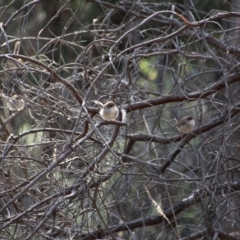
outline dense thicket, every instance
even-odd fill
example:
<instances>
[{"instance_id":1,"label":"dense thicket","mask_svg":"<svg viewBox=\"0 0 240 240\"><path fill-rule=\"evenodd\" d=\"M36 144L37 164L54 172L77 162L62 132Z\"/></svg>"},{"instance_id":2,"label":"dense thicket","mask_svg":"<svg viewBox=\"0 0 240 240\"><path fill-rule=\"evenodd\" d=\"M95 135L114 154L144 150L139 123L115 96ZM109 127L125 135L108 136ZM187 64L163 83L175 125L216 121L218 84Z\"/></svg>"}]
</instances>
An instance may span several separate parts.
<instances>
[{"instance_id":1,"label":"dense thicket","mask_svg":"<svg viewBox=\"0 0 240 240\"><path fill-rule=\"evenodd\" d=\"M0 148L1 152L0 211L0 239L189 239L239 239L239 200L240 137L239 121L240 103L239 30L240 22L239 1L115 1L90 0L86 1L54 1L37 0L33 1L0 1L0 51L1 69ZM93 101L107 102L112 100L119 109L118 119L111 121L103 120L99 114L100 106ZM193 116L196 124L193 130L186 134L178 131L177 121L187 115Z\"/></svg>"}]
</instances>

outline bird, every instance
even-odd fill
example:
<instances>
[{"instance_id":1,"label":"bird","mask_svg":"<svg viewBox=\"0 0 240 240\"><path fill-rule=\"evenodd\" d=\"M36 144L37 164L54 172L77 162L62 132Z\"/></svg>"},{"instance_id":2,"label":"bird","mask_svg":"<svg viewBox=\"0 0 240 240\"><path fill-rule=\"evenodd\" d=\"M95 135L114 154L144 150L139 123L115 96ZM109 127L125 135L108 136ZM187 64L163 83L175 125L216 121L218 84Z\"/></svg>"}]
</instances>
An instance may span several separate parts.
<instances>
[{"instance_id":1,"label":"bird","mask_svg":"<svg viewBox=\"0 0 240 240\"><path fill-rule=\"evenodd\" d=\"M20 111L24 109L25 105L23 98L21 98L21 97L17 95L13 95L12 97L8 97L7 100L7 105L9 109L9 110L14 111Z\"/></svg>"},{"instance_id":2,"label":"bird","mask_svg":"<svg viewBox=\"0 0 240 240\"><path fill-rule=\"evenodd\" d=\"M194 129L195 125L195 121L194 117L193 117L189 115L188 115L184 117L179 120L177 120L177 122L176 126L179 132L185 134L185 133L189 133Z\"/></svg>"},{"instance_id":3,"label":"bird","mask_svg":"<svg viewBox=\"0 0 240 240\"><path fill-rule=\"evenodd\" d=\"M13 69L18 67L17 63L15 61L8 59L6 63L5 65L4 63L4 67L7 69ZM20 41L17 41L14 46L13 54L18 55L20 50ZM17 59L18 61L22 63L22 59L18 58L20 59Z\"/></svg>"},{"instance_id":4,"label":"bird","mask_svg":"<svg viewBox=\"0 0 240 240\"><path fill-rule=\"evenodd\" d=\"M98 101L94 101L94 103L100 106L101 108L99 112L99 113L102 118L103 119L109 121L116 121L114 120L118 117L119 111L115 103L111 101L109 101L104 104Z\"/></svg>"}]
</instances>

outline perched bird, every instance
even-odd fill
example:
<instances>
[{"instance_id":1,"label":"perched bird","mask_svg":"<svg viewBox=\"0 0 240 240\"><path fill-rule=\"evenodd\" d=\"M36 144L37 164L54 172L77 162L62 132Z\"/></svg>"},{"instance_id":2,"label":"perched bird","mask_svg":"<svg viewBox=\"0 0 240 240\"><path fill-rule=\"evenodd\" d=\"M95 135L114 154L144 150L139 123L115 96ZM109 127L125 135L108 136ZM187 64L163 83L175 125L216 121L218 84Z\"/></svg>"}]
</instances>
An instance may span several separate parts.
<instances>
[{"instance_id":1,"label":"perched bird","mask_svg":"<svg viewBox=\"0 0 240 240\"><path fill-rule=\"evenodd\" d=\"M189 116L186 116L180 119L181 120L176 120L177 122L176 126L179 132L185 134L185 133L189 133L194 129L195 125L195 119L191 116L187 115Z\"/></svg>"},{"instance_id":2,"label":"perched bird","mask_svg":"<svg viewBox=\"0 0 240 240\"><path fill-rule=\"evenodd\" d=\"M18 76L21 75L26 75L28 71L25 65L28 65L29 67L29 63L25 61L21 58L15 58L13 59L9 57L8 58L3 64L3 67L6 71L7 69L7 74L5 74L5 76L10 77L6 75L10 75L8 74L12 75L17 74ZM17 41L14 46L14 50L13 53L14 55L18 55L20 50L20 41Z\"/></svg>"},{"instance_id":3,"label":"perched bird","mask_svg":"<svg viewBox=\"0 0 240 240\"><path fill-rule=\"evenodd\" d=\"M21 98L21 97L17 95L13 95L12 97L8 97L7 100L7 105L9 109L9 110L14 111L19 111L24 110L22 109L26 106L25 105L23 98Z\"/></svg>"},{"instance_id":4,"label":"perched bird","mask_svg":"<svg viewBox=\"0 0 240 240\"><path fill-rule=\"evenodd\" d=\"M109 121L113 121L118 117L119 111L115 103L111 101L108 102L104 104L98 101L94 101L94 103L100 106L101 108L99 112L99 113L102 118L103 119Z\"/></svg>"},{"instance_id":5,"label":"perched bird","mask_svg":"<svg viewBox=\"0 0 240 240\"><path fill-rule=\"evenodd\" d=\"M9 58L3 66L7 69L10 70L19 68L23 62L24 61L20 58L16 59L15 61L10 59ZM14 46L14 49L13 54L18 55L20 50L20 41L17 41ZM17 63L19 62L20 64Z\"/></svg>"}]
</instances>

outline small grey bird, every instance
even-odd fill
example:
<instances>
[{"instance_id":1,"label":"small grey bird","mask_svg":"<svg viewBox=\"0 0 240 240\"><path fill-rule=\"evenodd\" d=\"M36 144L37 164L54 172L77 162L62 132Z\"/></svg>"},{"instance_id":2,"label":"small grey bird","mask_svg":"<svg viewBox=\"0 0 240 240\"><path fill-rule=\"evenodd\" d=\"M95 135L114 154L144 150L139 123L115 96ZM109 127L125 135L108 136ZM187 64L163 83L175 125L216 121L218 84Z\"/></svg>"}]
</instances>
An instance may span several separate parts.
<instances>
[{"instance_id":1,"label":"small grey bird","mask_svg":"<svg viewBox=\"0 0 240 240\"><path fill-rule=\"evenodd\" d=\"M17 95L13 95L12 97L7 97L7 108L8 106L9 110L14 111L20 111L24 109L25 105L23 98Z\"/></svg>"},{"instance_id":2,"label":"small grey bird","mask_svg":"<svg viewBox=\"0 0 240 240\"><path fill-rule=\"evenodd\" d=\"M99 112L100 116L105 120L110 121L116 121L114 120L118 117L119 111L115 103L111 101L108 102L104 104L98 101L94 101L94 103L100 106L101 108Z\"/></svg>"},{"instance_id":3,"label":"small grey bird","mask_svg":"<svg viewBox=\"0 0 240 240\"><path fill-rule=\"evenodd\" d=\"M189 133L194 129L195 125L195 120L191 115L190 117L189 115L184 117L179 120L177 120L177 124L176 126L179 132L185 134L185 133Z\"/></svg>"}]
</instances>

